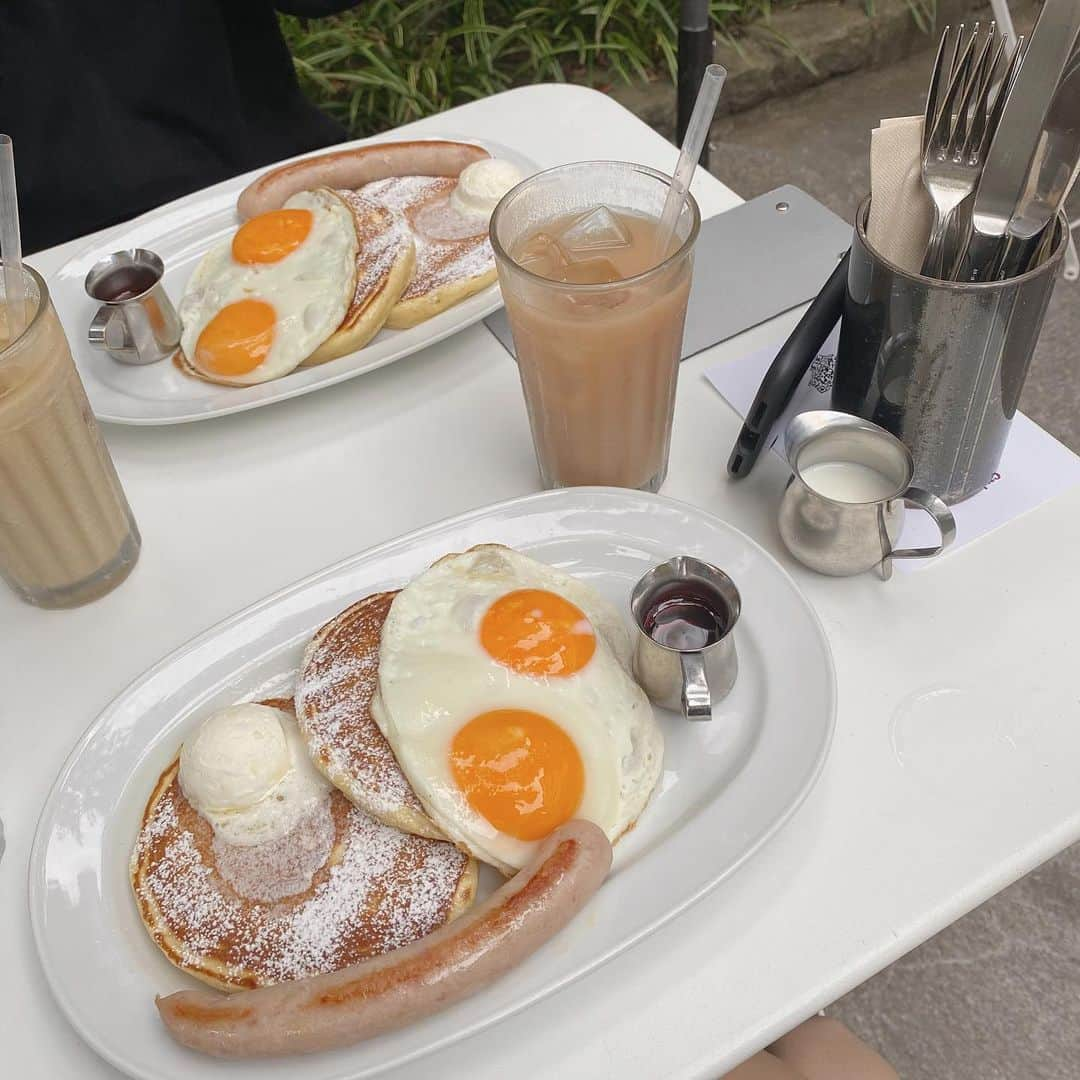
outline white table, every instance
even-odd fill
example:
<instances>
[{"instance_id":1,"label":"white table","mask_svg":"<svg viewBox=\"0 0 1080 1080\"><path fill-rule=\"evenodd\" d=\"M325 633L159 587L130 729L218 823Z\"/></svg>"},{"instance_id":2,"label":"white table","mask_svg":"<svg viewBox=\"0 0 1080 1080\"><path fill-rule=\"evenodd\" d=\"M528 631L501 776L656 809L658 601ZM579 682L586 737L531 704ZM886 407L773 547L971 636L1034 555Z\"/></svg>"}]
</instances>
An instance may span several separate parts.
<instances>
[{"instance_id":1,"label":"white table","mask_svg":"<svg viewBox=\"0 0 1080 1080\"><path fill-rule=\"evenodd\" d=\"M1074 674L1078 648L1080 488L933 565L883 584L871 577L831 581L802 570L782 551L773 522L784 470L769 454L746 481L728 482L724 467L740 421L702 377L705 366L782 338L798 316L793 312L683 364L666 493L715 512L756 538L789 565L824 621L834 649L839 683L839 727L823 777L791 823L735 876L657 934L547 1001L393 1077L470 1076L477 1080L522 1074L582 1078L714 1077L870 975L1080 836L1080 707ZM515 366L482 324L411 359L316 394L234 417L173 428L107 428L105 434L144 535L143 556L130 581L104 600L72 613L36 612L0 589L0 812L7 826L8 850L0 866L0 1048L6 1074L23 1078L117 1076L85 1047L57 1010L39 970L26 915L25 870L35 821L56 772L80 732L127 682L191 635L290 581L385 539L451 514L537 489L537 475ZM514 90L402 130L474 134L520 148L546 166L587 157L629 158L670 170L674 150L643 124L601 94L563 85ZM709 176L699 176L693 188L706 215L730 208L739 199ZM66 258L59 247L31 260L46 275Z\"/></svg>"}]
</instances>

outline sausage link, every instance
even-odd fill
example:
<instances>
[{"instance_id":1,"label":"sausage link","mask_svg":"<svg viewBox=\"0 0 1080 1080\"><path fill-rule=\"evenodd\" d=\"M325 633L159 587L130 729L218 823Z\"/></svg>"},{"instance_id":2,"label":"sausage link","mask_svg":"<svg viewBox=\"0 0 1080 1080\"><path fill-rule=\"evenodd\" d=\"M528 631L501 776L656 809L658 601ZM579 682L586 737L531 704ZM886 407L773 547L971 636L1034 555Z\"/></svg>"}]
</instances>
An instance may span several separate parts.
<instances>
[{"instance_id":1,"label":"sausage link","mask_svg":"<svg viewBox=\"0 0 1080 1080\"><path fill-rule=\"evenodd\" d=\"M533 860L474 910L412 944L341 971L226 996L207 990L184 990L155 1001L170 1035L186 1046L218 1057L244 1057L311 1052L344 1047L395 1029L439 1011L480 990L526 958L570 922L602 883L611 865L612 847L600 827L580 819L561 826L539 846Z\"/></svg>"},{"instance_id":2,"label":"sausage link","mask_svg":"<svg viewBox=\"0 0 1080 1080\"><path fill-rule=\"evenodd\" d=\"M369 182L390 177L419 175L456 177L467 165L490 156L482 147L472 144L442 140L419 140L369 145L313 156L273 168L252 181L241 193L237 202L238 215L244 220L282 206L289 197L301 191L324 187L343 189L356 189Z\"/></svg>"}]
</instances>

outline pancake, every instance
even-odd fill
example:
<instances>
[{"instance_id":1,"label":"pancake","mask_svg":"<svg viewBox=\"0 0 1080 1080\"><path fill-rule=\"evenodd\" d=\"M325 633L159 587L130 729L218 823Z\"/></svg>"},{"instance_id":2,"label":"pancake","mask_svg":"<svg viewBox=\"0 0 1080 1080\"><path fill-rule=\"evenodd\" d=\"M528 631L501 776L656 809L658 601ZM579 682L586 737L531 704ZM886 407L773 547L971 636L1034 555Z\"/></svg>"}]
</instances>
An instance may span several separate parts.
<instances>
[{"instance_id":1,"label":"pancake","mask_svg":"<svg viewBox=\"0 0 1080 1080\"><path fill-rule=\"evenodd\" d=\"M419 176L405 176L375 181L359 189L362 198L404 217L412 232L416 249L416 266L413 278L390 313L386 326L399 329L415 326L490 285L497 277L494 254L489 241L487 220L460 215L449 206L449 197L457 182L456 178Z\"/></svg>"},{"instance_id":2,"label":"pancake","mask_svg":"<svg viewBox=\"0 0 1080 1080\"><path fill-rule=\"evenodd\" d=\"M356 191L334 192L352 212L358 240L356 285L353 300L340 326L325 342L300 364L301 368L314 366L353 352L367 344L383 326L413 278L416 264L414 242L410 231L399 216L360 197Z\"/></svg>"},{"instance_id":3,"label":"pancake","mask_svg":"<svg viewBox=\"0 0 1080 1080\"><path fill-rule=\"evenodd\" d=\"M139 914L152 938L173 965L224 991L252 988L334 971L405 945L433 931L470 907L476 891L476 864L450 844L407 835L377 822L335 791L286 837L251 847L229 846L216 839L210 825L187 801L178 781L179 757L161 775L148 802L131 859L131 879ZM269 701L265 704L285 709L289 702Z\"/></svg>"},{"instance_id":4,"label":"pancake","mask_svg":"<svg viewBox=\"0 0 1080 1080\"><path fill-rule=\"evenodd\" d=\"M377 687L380 633L396 592L383 592L361 599L319 629L305 651L296 682L296 712L300 730L315 766L354 804L384 824L422 837L441 838L443 834L432 822L404 776L389 745L370 712L370 703Z\"/></svg>"}]
</instances>

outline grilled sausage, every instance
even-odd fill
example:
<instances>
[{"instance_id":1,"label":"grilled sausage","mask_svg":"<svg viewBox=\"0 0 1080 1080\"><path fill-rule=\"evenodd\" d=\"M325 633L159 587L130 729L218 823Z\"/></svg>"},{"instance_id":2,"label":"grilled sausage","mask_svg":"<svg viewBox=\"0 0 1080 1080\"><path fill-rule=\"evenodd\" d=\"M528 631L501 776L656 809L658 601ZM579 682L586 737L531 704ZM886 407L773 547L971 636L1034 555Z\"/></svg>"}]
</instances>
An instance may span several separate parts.
<instances>
[{"instance_id":1,"label":"grilled sausage","mask_svg":"<svg viewBox=\"0 0 1080 1080\"><path fill-rule=\"evenodd\" d=\"M186 1046L218 1057L242 1057L311 1052L351 1045L436 1013L488 985L544 944L574 917L603 882L611 865L612 847L599 826L577 819L560 827L539 846L533 860L474 910L413 944L340 971L230 995L204 990L184 990L156 1000L157 1008L171 1036Z\"/></svg>"},{"instance_id":2,"label":"grilled sausage","mask_svg":"<svg viewBox=\"0 0 1080 1080\"><path fill-rule=\"evenodd\" d=\"M418 175L456 177L467 165L490 156L481 146L442 140L418 140L369 145L312 156L276 167L259 176L241 192L237 204L239 216L244 220L282 206L287 199L298 192L323 187L338 189L355 189L373 181L390 177Z\"/></svg>"}]
</instances>

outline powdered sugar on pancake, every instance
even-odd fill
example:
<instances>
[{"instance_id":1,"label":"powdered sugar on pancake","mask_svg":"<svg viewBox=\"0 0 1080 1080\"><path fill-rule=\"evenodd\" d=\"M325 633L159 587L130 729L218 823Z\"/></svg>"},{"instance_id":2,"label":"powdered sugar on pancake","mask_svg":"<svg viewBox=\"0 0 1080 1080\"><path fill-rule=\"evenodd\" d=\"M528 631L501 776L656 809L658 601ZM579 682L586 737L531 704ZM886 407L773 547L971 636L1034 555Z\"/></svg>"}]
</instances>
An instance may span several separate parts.
<instances>
[{"instance_id":1,"label":"powdered sugar on pancake","mask_svg":"<svg viewBox=\"0 0 1080 1080\"><path fill-rule=\"evenodd\" d=\"M412 224L416 234L428 241L457 241L466 239L473 240L488 235L488 219L472 215L465 215L453 207L449 198L441 196L419 208L413 216Z\"/></svg>"},{"instance_id":2,"label":"powdered sugar on pancake","mask_svg":"<svg viewBox=\"0 0 1080 1080\"><path fill-rule=\"evenodd\" d=\"M254 848L224 853L208 825L187 802L174 776L146 818L132 857L137 894L158 944L180 965L206 972L208 959L222 965L232 985L264 985L332 971L405 945L445 923L468 860L450 844L407 835L381 824L334 792L320 809L321 819L308 822L300 833ZM162 938L164 929L179 947Z\"/></svg>"},{"instance_id":3,"label":"powdered sugar on pancake","mask_svg":"<svg viewBox=\"0 0 1080 1080\"><path fill-rule=\"evenodd\" d=\"M326 798L310 809L290 834L278 841L243 847L228 843L215 834L212 844L213 858L222 878L240 895L250 899L272 902L304 891L310 887L316 872L327 862L334 840L334 828L330 797Z\"/></svg>"},{"instance_id":4,"label":"powdered sugar on pancake","mask_svg":"<svg viewBox=\"0 0 1080 1080\"><path fill-rule=\"evenodd\" d=\"M456 183L455 178L422 176L400 176L371 182L359 189L358 194L371 202L385 207L398 215L405 215L440 195L448 198Z\"/></svg>"},{"instance_id":5,"label":"powdered sugar on pancake","mask_svg":"<svg viewBox=\"0 0 1080 1080\"><path fill-rule=\"evenodd\" d=\"M342 326L352 326L385 286L395 265L412 240L407 222L399 215L362 197L358 191L338 190L334 193L347 204L353 215L358 243L356 282L353 300Z\"/></svg>"},{"instance_id":6,"label":"powdered sugar on pancake","mask_svg":"<svg viewBox=\"0 0 1080 1080\"><path fill-rule=\"evenodd\" d=\"M296 707L299 724L312 757L328 778L372 813L382 817L393 815L403 808L423 814L423 808L400 769L391 748L372 717L369 707L377 686L378 647L381 628L395 593L381 593L365 598L342 613L320 631L308 649L296 685Z\"/></svg>"},{"instance_id":7,"label":"powdered sugar on pancake","mask_svg":"<svg viewBox=\"0 0 1080 1080\"><path fill-rule=\"evenodd\" d=\"M404 217L411 228L416 246L416 269L413 280L400 299L407 300L428 294L441 286L482 276L494 270L495 262L485 222L460 215L449 205L449 196L457 182L455 178L413 176L387 178L366 185L358 191L361 197ZM422 228L427 223L429 232Z\"/></svg>"}]
</instances>

